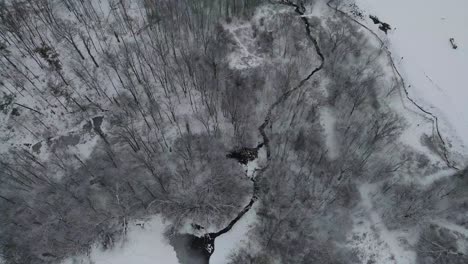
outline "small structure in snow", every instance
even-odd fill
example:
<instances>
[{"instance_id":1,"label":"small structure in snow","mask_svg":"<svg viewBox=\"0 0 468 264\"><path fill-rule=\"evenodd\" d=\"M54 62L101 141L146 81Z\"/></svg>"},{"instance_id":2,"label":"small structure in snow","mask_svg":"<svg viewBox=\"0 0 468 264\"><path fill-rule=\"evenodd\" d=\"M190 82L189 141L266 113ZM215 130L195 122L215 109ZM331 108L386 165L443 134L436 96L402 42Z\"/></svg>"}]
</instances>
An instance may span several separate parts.
<instances>
[{"instance_id":1,"label":"small structure in snow","mask_svg":"<svg viewBox=\"0 0 468 264\"><path fill-rule=\"evenodd\" d=\"M369 17L373 22L375 24L380 24L379 27L379 29L383 31L386 35L388 31L391 30L391 26L387 23L381 21L377 16L369 15Z\"/></svg>"},{"instance_id":2,"label":"small structure in snow","mask_svg":"<svg viewBox=\"0 0 468 264\"><path fill-rule=\"evenodd\" d=\"M380 24L379 29L383 31L386 35L389 29L390 31L391 29L391 28L389 24L384 22L381 22L381 26Z\"/></svg>"},{"instance_id":3,"label":"small structure in snow","mask_svg":"<svg viewBox=\"0 0 468 264\"><path fill-rule=\"evenodd\" d=\"M369 17L373 22L375 24L379 24L380 23L380 19L379 21L378 17L371 15L369 15Z\"/></svg>"},{"instance_id":4,"label":"small structure in snow","mask_svg":"<svg viewBox=\"0 0 468 264\"><path fill-rule=\"evenodd\" d=\"M450 38L449 40L451 44L453 49L457 49L458 47L456 43L455 42L454 38Z\"/></svg>"}]
</instances>

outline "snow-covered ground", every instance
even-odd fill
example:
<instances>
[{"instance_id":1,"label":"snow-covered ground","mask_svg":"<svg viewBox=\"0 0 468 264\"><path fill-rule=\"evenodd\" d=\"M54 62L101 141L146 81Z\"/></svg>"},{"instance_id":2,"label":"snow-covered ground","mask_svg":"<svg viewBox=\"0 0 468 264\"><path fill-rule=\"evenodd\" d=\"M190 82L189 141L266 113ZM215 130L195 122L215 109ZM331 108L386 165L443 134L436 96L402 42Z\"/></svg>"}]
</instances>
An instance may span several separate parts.
<instances>
[{"instance_id":1,"label":"snow-covered ground","mask_svg":"<svg viewBox=\"0 0 468 264\"><path fill-rule=\"evenodd\" d=\"M321 123L325 130L326 142L328 149L328 154L331 159L334 159L338 157L339 153L339 147L336 142L335 137L335 122L336 122L335 118L331 109L325 106L321 110Z\"/></svg>"},{"instance_id":2,"label":"snow-covered ground","mask_svg":"<svg viewBox=\"0 0 468 264\"><path fill-rule=\"evenodd\" d=\"M163 234L168 224L163 222L160 216L156 215L150 219L143 221L134 222L129 224L128 232L125 240L117 244L113 249L104 251L102 248L94 245L88 257L83 255L71 257L62 262L62 264L128 264L132 263L139 264L151 264L155 263L168 264L179 264L176 254L173 247L169 243ZM239 249L248 245L248 233L255 223L256 217L256 209L259 204L255 204L234 226L228 233L222 235L215 240L215 251L210 259L210 264L224 264L229 262L229 257ZM253 166L252 171L257 167ZM0 258L0 264L2 264L2 260Z\"/></svg>"},{"instance_id":3,"label":"snow-covered ground","mask_svg":"<svg viewBox=\"0 0 468 264\"><path fill-rule=\"evenodd\" d=\"M431 185L438 180L448 177L453 176L456 172L456 171L452 169L448 169L446 170L442 170L435 173L431 174L419 179L419 183L424 186L429 186Z\"/></svg>"},{"instance_id":4,"label":"snow-covered ground","mask_svg":"<svg viewBox=\"0 0 468 264\"><path fill-rule=\"evenodd\" d=\"M464 0L408 0L349 0L340 8L350 14L349 5L355 1L363 15L362 19L357 18L382 38L391 54L396 66L405 80L410 97L426 110L436 115L439 119L439 126L443 137L451 144L449 152L457 152L463 155L467 155L468 137L468 85L468 32L465 28L468 24L468 1ZM385 225L373 206L372 202L375 185L365 184L359 187L362 199L359 213L355 215L354 226L350 242L358 251L362 262L373 261L377 263L416 263L416 253L411 247L419 236L416 228L410 232L406 231L389 230ZM405 144L409 144L417 150L427 153L430 160L434 161L434 156L420 144L420 138L423 133L430 134L432 127L411 115L412 105L404 103L406 109L395 109L407 118L409 129L406 130L401 139ZM423 186L429 186L440 179L454 175L455 171L451 169L444 169L420 178L417 183ZM386 36L370 19L368 15L375 15L382 21L391 25L392 29ZM436 223L466 236L468 231L462 227L445 221ZM454 38L458 48L453 50L449 38ZM462 252L466 245L459 245Z\"/></svg>"},{"instance_id":5,"label":"snow-covered ground","mask_svg":"<svg viewBox=\"0 0 468 264\"><path fill-rule=\"evenodd\" d=\"M114 249L106 251L96 247L92 249L90 256L85 257L81 256L73 257L66 260L61 264L128 264L132 263L139 264L152 264L156 263L175 264L179 263L174 250L164 238L163 233L166 226L158 216L154 216L148 221L137 223L130 223L127 238L123 243L116 245ZM144 223L144 226L140 225Z\"/></svg>"},{"instance_id":6,"label":"snow-covered ground","mask_svg":"<svg viewBox=\"0 0 468 264\"><path fill-rule=\"evenodd\" d=\"M468 32L465 28L468 24L468 1L464 0L409 0L355 0L360 9L364 10L364 18L372 30L388 40L388 46L396 63L407 83L410 95L427 110L432 112L439 117L444 135L452 139L453 146L455 150L465 153L464 147L468 146L468 108L466 100L468 96ZM378 25L374 25L368 17L369 14L375 15L382 21L391 25L393 29L386 36L378 29ZM450 43L449 38L453 38L458 45L458 49L453 49Z\"/></svg>"},{"instance_id":7,"label":"snow-covered ground","mask_svg":"<svg viewBox=\"0 0 468 264\"><path fill-rule=\"evenodd\" d=\"M256 209L258 204L254 204L254 205L234 226L229 232L215 239L215 250L213 254L210 259L210 264L224 264L229 262L229 256L237 250L243 246L247 245L249 239L248 234L249 230L253 227L256 219Z\"/></svg>"},{"instance_id":8,"label":"snow-covered ground","mask_svg":"<svg viewBox=\"0 0 468 264\"><path fill-rule=\"evenodd\" d=\"M468 253L468 239L467 241L468 235L468 229L465 228L459 225L454 224L449 222L445 220L441 220L437 221L434 221L434 223L455 233L457 238L458 237L462 237L465 239L458 239L457 241L458 251L463 253L466 254Z\"/></svg>"},{"instance_id":9,"label":"snow-covered ground","mask_svg":"<svg viewBox=\"0 0 468 264\"><path fill-rule=\"evenodd\" d=\"M230 60L229 64L231 68L238 69L253 68L260 65L264 59L251 52L252 48L255 43L248 37L245 35L252 35L252 28L250 23L244 23L239 25L235 24L229 25L225 25L225 27L232 36L235 42L238 46L238 50L229 55ZM242 31L244 30L243 34L239 34L238 31Z\"/></svg>"},{"instance_id":10,"label":"snow-covered ground","mask_svg":"<svg viewBox=\"0 0 468 264\"><path fill-rule=\"evenodd\" d=\"M414 98L428 110L440 117L444 136L453 137L454 148L462 152L464 145L468 147L468 34L466 28L468 24L468 0L385 0L355 0L360 7L366 11L365 22L377 33L388 40L388 47L409 87L410 96ZM67 259L62 264L121 264L134 263L138 264L153 263L176 264L178 261L174 250L164 238L163 233L166 226L158 216L154 216L142 226L130 223L126 240L111 250L105 251L98 247L94 247L88 256L78 256ZM372 195L375 190L373 185L362 185L359 190L361 194L360 214L355 220L352 245L360 250L363 263L374 260L378 263L415 263L415 253L404 246L399 239L407 237L396 231L388 230L372 203ZM210 264L223 264L228 262L229 255L239 248L246 245L249 231L256 219L256 205L228 232L215 240L215 251L210 260ZM264 58L258 56L253 48L253 41L245 37L253 34L249 24L234 23L226 27L238 47L229 57L230 67L240 69L258 66L264 62ZM340 148L335 143L333 129L335 122L332 110L324 108L321 118L327 138L327 144L331 158L337 157ZM96 135L88 135L72 148L73 152L84 160L88 158L98 139ZM65 124L56 119L54 126L61 136L82 128L82 124ZM378 30L377 25L372 24L367 15L377 15L381 20L390 24L393 29L387 36ZM421 179L420 184L427 186L439 179L453 175L453 170L444 170ZM15 134L10 138L19 145L26 143L35 143L39 140L32 134ZM443 222L445 227L468 236L468 230L451 223ZM257 160L246 166L247 176L252 177L258 167ZM0 140L0 153L8 150L10 142ZM420 135L411 130L410 141L419 142ZM257 14L257 18L262 15L266 17L271 10L265 7ZM0 131L4 131L10 113L0 123ZM459 49L452 49L449 39L454 37ZM26 104L31 98L24 97L17 102ZM187 103L182 105L179 111L185 112L184 105L188 107ZM48 120L54 120L54 116L47 113ZM0 257L0 264L4 263Z\"/></svg>"},{"instance_id":11,"label":"snow-covered ground","mask_svg":"<svg viewBox=\"0 0 468 264\"><path fill-rule=\"evenodd\" d=\"M383 222L381 217L374 208L372 202L372 198L375 191L375 185L364 184L358 189L361 195L362 201L360 206L361 210L355 217L353 230L351 234L350 241L351 246L359 251L358 256L362 263L403 264L410 264L415 263L416 255L408 246L401 242L407 240L412 236L413 238L417 237L410 233L393 231L388 230Z\"/></svg>"}]
</instances>

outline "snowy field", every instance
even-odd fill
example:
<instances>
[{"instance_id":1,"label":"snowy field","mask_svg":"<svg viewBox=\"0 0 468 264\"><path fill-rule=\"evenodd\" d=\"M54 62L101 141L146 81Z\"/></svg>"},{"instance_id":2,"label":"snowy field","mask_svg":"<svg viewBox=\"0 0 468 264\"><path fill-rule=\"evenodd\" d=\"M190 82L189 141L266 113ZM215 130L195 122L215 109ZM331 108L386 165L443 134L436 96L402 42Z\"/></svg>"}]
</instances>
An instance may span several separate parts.
<instances>
[{"instance_id":1,"label":"snowy field","mask_svg":"<svg viewBox=\"0 0 468 264\"><path fill-rule=\"evenodd\" d=\"M150 221L129 224L129 229L125 241L111 250L105 251L99 248L93 248L89 256L85 257L82 256L74 257L64 261L63 264L128 264L132 263L139 264L151 264L155 263L174 264L179 264L174 250L164 238L163 233L166 226L158 216L154 216Z\"/></svg>"},{"instance_id":2,"label":"snowy field","mask_svg":"<svg viewBox=\"0 0 468 264\"><path fill-rule=\"evenodd\" d=\"M468 80L468 32L465 28L468 24L468 0L449 0L445 1L435 0L396 0L392 1L376 0L356 0L359 8L365 11L364 18L373 30L388 41L388 46L399 69L409 86L408 90L411 96L427 110L437 115L441 122L441 127L447 136L452 137L455 150L467 153L464 149L468 144L468 110L466 101L468 94L467 84ZM367 16L375 15L382 21L391 25L393 29L385 36L371 21ZM454 38L458 48L453 50L449 38Z\"/></svg>"},{"instance_id":3,"label":"snowy field","mask_svg":"<svg viewBox=\"0 0 468 264\"><path fill-rule=\"evenodd\" d=\"M367 26L383 39L407 85L409 96L425 109L439 118L439 127L445 140L449 141L449 152L457 152L463 156L467 154L468 138L468 90L466 85L468 81L468 32L465 28L468 24L468 1L460 0L441 1L437 0L414 0L410 1L400 0L389 1L379 0L358 0L345 2L341 9L350 14L349 4L355 1L364 18L358 20ZM356 215L354 228L349 241L360 252L359 256L363 263L415 263L416 259L415 252L407 247L416 243L412 238L418 237L417 230L387 230L372 204L374 190L372 185L363 185L360 189L363 211ZM401 112L409 121L409 128L402 138L403 142L432 155L418 145L421 134L430 132L430 126L425 126L406 109ZM454 175L454 170L446 169L420 178L418 184L428 187L437 180ZM382 21L391 25L392 29L386 36L370 19L369 15L377 16ZM466 234L468 230L457 225L448 224L443 220L435 223L460 234ZM454 39L458 47L453 49L449 38Z\"/></svg>"},{"instance_id":4,"label":"snowy field","mask_svg":"<svg viewBox=\"0 0 468 264\"><path fill-rule=\"evenodd\" d=\"M87 256L78 256L72 257L62 262L62 264L128 264L132 263L139 264L151 264L155 263L168 264L179 264L175 251L163 235L167 224L163 222L159 216L155 216L148 220L136 222L129 224L128 233L125 240L120 242L112 250L103 250L98 247L92 248L91 253ZM248 237L248 232L255 222L256 211L255 206L234 227L231 231L215 240L215 251L210 260L210 264L223 264L228 262L230 255L234 253L240 247L247 245ZM2 263L0 258L0 264Z\"/></svg>"}]
</instances>

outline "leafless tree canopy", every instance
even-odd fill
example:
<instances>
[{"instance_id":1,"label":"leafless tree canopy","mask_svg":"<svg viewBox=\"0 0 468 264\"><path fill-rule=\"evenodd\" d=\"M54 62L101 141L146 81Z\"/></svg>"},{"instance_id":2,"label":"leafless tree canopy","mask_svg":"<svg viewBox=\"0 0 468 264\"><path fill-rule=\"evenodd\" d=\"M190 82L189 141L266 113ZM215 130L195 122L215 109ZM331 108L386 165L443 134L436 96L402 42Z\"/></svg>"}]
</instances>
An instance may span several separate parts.
<instances>
[{"instance_id":1,"label":"leafless tree canopy","mask_svg":"<svg viewBox=\"0 0 468 264\"><path fill-rule=\"evenodd\" d=\"M401 88L387 67L383 51L360 26L338 11L338 2L287 0L264 1L260 0L0 0L0 151L0 183L0 257L8 263L58 263L70 256L89 253L94 244L108 250L124 237L132 221L159 214L172 223L169 235L174 235L187 223L222 230L256 204L256 221L247 238L257 249L242 248L231 256L229 263L362 263L362 258L352 245L353 229L364 217L363 209L373 211L388 230L420 230L420 236L410 247L416 252L419 263L466 263L466 254L452 239L468 239L437 224L437 220L453 220L455 225L467 228L468 222L463 217L468 199L465 172L424 185L417 180L442 168L443 162L403 144L401 138L408 122L391 106ZM244 148L258 151L256 172L249 176L244 166L225 156L231 151ZM421 145L437 156L445 151L435 136L423 135ZM327 10L323 17L310 16L315 8Z\"/></svg>"}]
</instances>

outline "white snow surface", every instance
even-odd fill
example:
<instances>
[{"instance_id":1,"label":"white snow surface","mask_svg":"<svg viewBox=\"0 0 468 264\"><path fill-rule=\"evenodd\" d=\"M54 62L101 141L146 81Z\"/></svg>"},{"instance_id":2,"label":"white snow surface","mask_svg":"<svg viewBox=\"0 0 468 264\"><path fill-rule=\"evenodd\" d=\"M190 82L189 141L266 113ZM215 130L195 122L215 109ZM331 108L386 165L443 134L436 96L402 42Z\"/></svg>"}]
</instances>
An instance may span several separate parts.
<instances>
[{"instance_id":1,"label":"white snow surface","mask_svg":"<svg viewBox=\"0 0 468 264\"><path fill-rule=\"evenodd\" d=\"M467 102L468 94L468 32L466 28L468 24L468 1L464 0L392 0L355 0L359 7L365 11L364 16L367 25L375 32L389 41L388 46L397 65L410 88L408 88L410 95L427 110L432 112L438 116L444 133L453 138L456 150L466 154L464 147L468 146L468 106ZM393 29L386 36L368 18L369 14L375 15L382 21L391 25ZM459 49L452 49L449 38L454 38Z\"/></svg>"},{"instance_id":2,"label":"white snow surface","mask_svg":"<svg viewBox=\"0 0 468 264\"><path fill-rule=\"evenodd\" d=\"M164 230L167 225L162 220L159 216L154 216L149 220L144 222L144 226L140 226L135 223L129 224L129 228L127 238L124 243L118 244L113 250L104 251L98 247L94 247L91 252L90 256L85 257L81 256L73 257L66 260L61 264L148 264L160 263L169 264L179 264L174 250L165 239L163 235ZM139 222L141 225L143 222Z\"/></svg>"},{"instance_id":3,"label":"white snow surface","mask_svg":"<svg viewBox=\"0 0 468 264\"><path fill-rule=\"evenodd\" d=\"M255 47L254 42L251 37L253 33L252 26L250 23L243 23L241 24L232 24L224 26L231 34L238 48L236 51L232 52L229 56L229 64L231 68L235 69L239 69L254 68L262 64L263 59L255 54L251 51Z\"/></svg>"},{"instance_id":4,"label":"white snow surface","mask_svg":"<svg viewBox=\"0 0 468 264\"><path fill-rule=\"evenodd\" d=\"M419 183L423 186L430 186L435 182L438 180L445 178L450 177L455 175L456 171L452 169L445 169L447 170L442 170L437 172L430 175L428 175L422 178L419 178Z\"/></svg>"},{"instance_id":5,"label":"white snow surface","mask_svg":"<svg viewBox=\"0 0 468 264\"><path fill-rule=\"evenodd\" d=\"M456 237L456 241L458 249L458 251L463 253L466 254L468 253L468 229L464 227L450 222L446 220L440 220L438 221L434 221L434 224L438 225L449 230L453 232ZM468 216L468 213L465 215Z\"/></svg>"},{"instance_id":6,"label":"white snow surface","mask_svg":"<svg viewBox=\"0 0 468 264\"><path fill-rule=\"evenodd\" d=\"M328 150L328 154L331 159L336 159L339 155L339 147L337 144L335 136L335 124L336 120L332 111L329 107L323 106L321 110L321 115L320 120L323 127L324 127L326 139L326 143Z\"/></svg>"},{"instance_id":7,"label":"white snow surface","mask_svg":"<svg viewBox=\"0 0 468 264\"><path fill-rule=\"evenodd\" d=\"M248 233L255 223L256 219L256 209L258 204L256 202L252 207L233 227L229 232L220 236L216 238L215 243L215 250L213 254L210 259L210 264L225 264L229 262L229 256L235 252L235 251L243 246L246 246L249 240Z\"/></svg>"},{"instance_id":8,"label":"white snow surface","mask_svg":"<svg viewBox=\"0 0 468 264\"><path fill-rule=\"evenodd\" d=\"M401 242L418 236L407 232L407 230L397 231L390 231L385 225L381 217L374 207L372 202L373 194L376 192L375 185L369 184L363 184L358 188L362 198L361 206L361 212L355 218L355 222L350 243L353 248L358 249L358 256L362 263L401 264L412 264L416 262L416 253L406 245Z\"/></svg>"},{"instance_id":9,"label":"white snow surface","mask_svg":"<svg viewBox=\"0 0 468 264\"><path fill-rule=\"evenodd\" d=\"M440 221L435 221L436 224L443 227L448 229L454 232L457 232L462 235L468 238L468 229L462 226L449 222L446 220L438 220Z\"/></svg>"}]
</instances>

